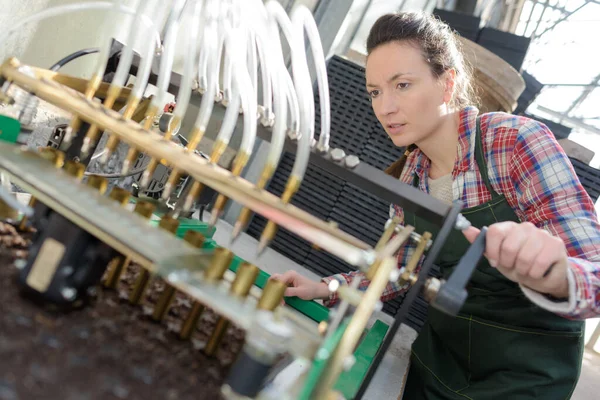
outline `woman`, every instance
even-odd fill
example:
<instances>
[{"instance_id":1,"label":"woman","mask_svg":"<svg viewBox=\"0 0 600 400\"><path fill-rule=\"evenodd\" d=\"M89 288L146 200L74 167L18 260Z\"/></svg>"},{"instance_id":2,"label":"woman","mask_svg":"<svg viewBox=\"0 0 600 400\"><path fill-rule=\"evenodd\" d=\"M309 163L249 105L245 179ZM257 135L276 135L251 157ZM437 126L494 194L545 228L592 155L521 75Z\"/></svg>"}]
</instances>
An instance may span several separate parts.
<instances>
[{"instance_id":1,"label":"woman","mask_svg":"<svg viewBox=\"0 0 600 400\"><path fill-rule=\"evenodd\" d=\"M430 16L406 13L382 16L372 27L367 43L366 81L374 112L394 144L408 149L402 158L390 166L386 172L446 202L463 201L462 213L474 226L467 231L452 233L437 262L446 278L483 226L488 226L486 256L474 273L468 287L469 296L458 317L454 318L430 308L427 322L413 345L411 366L405 391L405 399L563 399L570 397L577 381L582 357L583 318L600 313L600 284L600 229L591 200L580 184L568 159L547 127L533 120L502 113L479 114L472 106L470 76L449 27ZM275 277L291 285L285 295L307 299L322 298L329 307L336 303L337 295L328 293L327 284L335 278L345 285L359 273L339 274L314 283L292 271ZM437 233L437 227L392 205L391 213L417 229ZM398 253L399 268L411 255L415 247L409 244ZM408 288L390 285L383 296L384 301L400 294ZM364 278L360 288L369 286Z\"/></svg>"}]
</instances>

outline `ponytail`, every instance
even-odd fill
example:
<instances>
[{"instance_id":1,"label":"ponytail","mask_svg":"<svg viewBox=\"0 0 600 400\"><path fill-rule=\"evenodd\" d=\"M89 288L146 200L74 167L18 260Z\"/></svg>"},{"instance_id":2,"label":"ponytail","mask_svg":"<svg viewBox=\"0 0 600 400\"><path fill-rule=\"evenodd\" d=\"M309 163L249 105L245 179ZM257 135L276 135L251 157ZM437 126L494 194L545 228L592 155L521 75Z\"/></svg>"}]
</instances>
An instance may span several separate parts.
<instances>
[{"instance_id":1,"label":"ponytail","mask_svg":"<svg viewBox=\"0 0 600 400\"><path fill-rule=\"evenodd\" d=\"M403 155L397 160L393 163L387 168L386 167L385 173L397 179L399 179L401 175L409 155L418 147L414 144L410 144L406 149Z\"/></svg>"}]
</instances>

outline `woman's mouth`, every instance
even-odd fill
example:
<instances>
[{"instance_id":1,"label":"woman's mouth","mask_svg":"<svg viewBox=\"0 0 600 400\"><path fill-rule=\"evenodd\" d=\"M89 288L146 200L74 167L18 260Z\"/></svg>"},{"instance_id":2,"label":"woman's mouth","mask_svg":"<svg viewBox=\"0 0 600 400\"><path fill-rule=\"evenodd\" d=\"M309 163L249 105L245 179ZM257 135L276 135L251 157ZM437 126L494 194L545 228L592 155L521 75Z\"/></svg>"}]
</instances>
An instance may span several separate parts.
<instances>
[{"instance_id":1,"label":"woman's mouth","mask_svg":"<svg viewBox=\"0 0 600 400\"><path fill-rule=\"evenodd\" d=\"M403 132L406 125L407 124L388 124L387 126L387 130L388 134L392 135L396 135L401 133Z\"/></svg>"}]
</instances>

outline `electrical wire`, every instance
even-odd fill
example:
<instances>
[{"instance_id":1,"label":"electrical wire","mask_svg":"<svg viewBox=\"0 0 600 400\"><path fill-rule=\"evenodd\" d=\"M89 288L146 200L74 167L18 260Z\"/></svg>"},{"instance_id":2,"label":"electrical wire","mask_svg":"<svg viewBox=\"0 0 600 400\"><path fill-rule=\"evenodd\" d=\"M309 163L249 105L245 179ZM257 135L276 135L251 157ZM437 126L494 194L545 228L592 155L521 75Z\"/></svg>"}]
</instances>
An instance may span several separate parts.
<instances>
[{"instance_id":1,"label":"electrical wire","mask_svg":"<svg viewBox=\"0 0 600 400\"><path fill-rule=\"evenodd\" d=\"M120 173L99 173L85 172L84 175L87 176L97 176L102 177L108 179L118 179L133 176L138 174L144 172L147 166L147 164L143 166L128 172L124 174Z\"/></svg>"},{"instance_id":2,"label":"electrical wire","mask_svg":"<svg viewBox=\"0 0 600 400\"><path fill-rule=\"evenodd\" d=\"M67 64L83 56L90 54L98 53L101 50L98 48L90 48L86 49L82 49L70 54L58 61L49 68L50 70L55 72L59 70Z\"/></svg>"}]
</instances>

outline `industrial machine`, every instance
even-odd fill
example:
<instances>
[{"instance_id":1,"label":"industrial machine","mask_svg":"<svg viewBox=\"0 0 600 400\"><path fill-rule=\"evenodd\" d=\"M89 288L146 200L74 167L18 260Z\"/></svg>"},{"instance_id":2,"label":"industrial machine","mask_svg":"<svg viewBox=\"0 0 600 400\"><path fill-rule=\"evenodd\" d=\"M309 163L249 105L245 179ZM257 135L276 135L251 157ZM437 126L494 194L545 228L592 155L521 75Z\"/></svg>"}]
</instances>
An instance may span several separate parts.
<instances>
[{"instance_id":1,"label":"industrial machine","mask_svg":"<svg viewBox=\"0 0 600 400\"><path fill-rule=\"evenodd\" d=\"M324 56L313 16L306 6L296 6L289 15L277 1L174 0L168 9L151 0L132 8L118 2L93 4L114 13L130 14L127 43L139 43L140 52L112 40L111 26L107 26L98 64L90 79L79 79L7 58L0 67L1 101L17 112L0 120L0 165L5 183L11 182L32 195L28 206L18 204L5 184L2 190L3 210L21 210L21 219L13 212L10 216L20 228L35 230L28 257L16 262L22 294L42 305L64 310L88 306L89 295L99 288L112 291L131 262L143 267L127 294L130 303L139 304L151 281L159 279L166 285L151 314L154 321L161 322L179 291L196 301L179 334L188 339L205 307L221 316L203 351L213 353L230 321L245 331L245 343L220 391L225 398L293 399L361 398L389 345L417 295L423 291L433 306L452 315L457 313L466 297L465 285L483 252L485 229L446 282L427 276L450 230L466 227L459 205L448 206L366 164L354 155L345 155L329 147L329 93ZM243 205L234 229L232 241L243 231L254 212L269 220L256 251L265 250L280 226L364 272L371 282L365 293L358 290L357 281L348 286L330 286L343 299L333 312L325 313L317 303L291 299L281 307L285 286L248 263L199 234L197 225L181 230L183 218L190 216L199 205L211 204L211 222L202 233L212 230L229 200ZM309 160L364 190L375 190L387 199L440 225L437 237L391 219L374 247L289 203L302 183ZM70 124L58 127L49 146L34 150L14 144L21 129L18 120L44 101L72 114ZM370 316L380 307L379 297L391 280L412 286L391 328L376 332L381 338L366 364L356 366L356 354L369 335L364 333ZM118 164L122 175L135 176L136 194L134 212L129 211L130 192L109 184L106 174L85 172L94 156L103 165ZM292 172L280 199L264 189L277 166L283 149L297 154ZM257 183L241 178L257 136L269 140L272 145ZM183 15L193 15L185 42L186 54L183 75L172 73L176 40ZM218 165L238 124L243 128L241 144L229 168ZM308 59L315 66L320 102L320 135L314 139L315 105ZM198 150L212 119L223 123L208 155L204 156ZM411 262L399 270L394 254L409 240L417 246ZM201 104L192 129L185 133L180 129L192 99ZM278 379L300 360L305 367L290 379ZM280 32L291 50L289 64L285 60ZM149 222L158 205L163 211L158 223ZM166 21L162 31L151 21L162 15ZM167 106L167 93L175 94L176 106ZM145 96L149 83L155 88L153 96ZM422 255L426 257L418 274L416 267ZM130 76L136 76L133 86L125 85ZM46 9L38 18L51 15ZM117 150L126 145L126 154Z\"/></svg>"}]
</instances>

